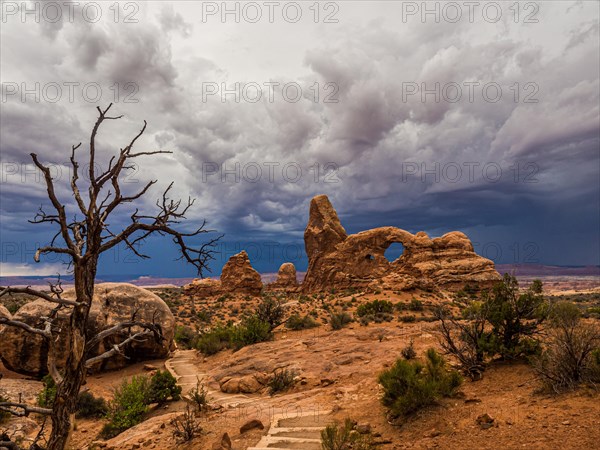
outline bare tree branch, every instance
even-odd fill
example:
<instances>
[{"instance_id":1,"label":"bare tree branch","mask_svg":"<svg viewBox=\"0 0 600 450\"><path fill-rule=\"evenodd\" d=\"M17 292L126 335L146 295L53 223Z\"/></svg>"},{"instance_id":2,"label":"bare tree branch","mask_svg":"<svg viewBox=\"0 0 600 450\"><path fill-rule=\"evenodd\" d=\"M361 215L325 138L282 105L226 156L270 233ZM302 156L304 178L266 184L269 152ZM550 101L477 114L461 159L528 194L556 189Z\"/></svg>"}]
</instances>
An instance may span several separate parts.
<instances>
[{"instance_id":1,"label":"bare tree branch","mask_svg":"<svg viewBox=\"0 0 600 450\"><path fill-rule=\"evenodd\" d=\"M0 449L4 449L5 448L8 450L22 450L20 446L14 442L10 441L0 440Z\"/></svg>"},{"instance_id":2,"label":"bare tree branch","mask_svg":"<svg viewBox=\"0 0 600 450\"><path fill-rule=\"evenodd\" d=\"M153 323L140 322L133 320L128 322L123 322L102 331L89 340L87 344L87 349L90 349L101 342L105 339L121 331L134 327L138 327L151 332L154 336L155 340L159 342L164 340L161 329L157 324Z\"/></svg>"},{"instance_id":3,"label":"bare tree branch","mask_svg":"<svg viewBox=\"0 0 600 450\"><path fill-rule=\"evenodd\" d=\"M95 140L98 130L100 126L104 120L114 120L122 118L124 116L110 117L105 115L109 111L113 104L111 102L104 111L101 108L97 107L98 112L99 116L93 128L90 138L90 150L89 167L90 193L90 199L94 198L95 200L96 196L92 196L92 191L98 191L97 180L95 174ZM88 215L90 211L88 208Z\"/></svg>"},{"instance_id":4,"label":"bare tree branch","mask_svg":"<svg viewBox=\"0 0 600 450\"><path fill-rule=\"evenodd\" d=\"M87 359L85 364L87 368L91 367L95 364L105 359L107 359L118 354L123 355L122 349L128 344L135 341L144 341L146 336L147 337L151 336L155 333L152 331L142 331L130 336L122 342L113 346L112 349L105 352L95 357Z\"/></svg>"},{"instance_id":5,"label":"bare tree branch","mask_svg":"<svg viewBox=\"0 0 600 450\"><path fill-rule=\"evenodd\" d=\"M81 146L81 142L77 145L72 147L72 153L70 159L73 169L73 174L71 180L71 188L75 198L80 210L85 217L87 209L81 195L79 189L77 185L79 164L75 158L75 151Z\"/></svg>"},{"instance_id":6,"label":"bare tree branch","mask_svg":"<svg viewBox=\"0 0 600 450\"><path fill-rule=\"evenodd\" d=\"M50 169L39 162L37 155L31 152L31 156L35 164L43 174L45 179L47 189L47 193L50 200L57 212L58 213L57 220L60 225L61 234L67 246L71 251L71 255L74 259L78 259L81 255L75 252L75 246L68 232L68 226L65 211L65 207L61 204L56 195L52 177L51 174Z\"/></svg>"},{"instance_id":7,"label":"bare tree branch","mask_svg":"<svg viewBox=\"0 0 600 450\"><path fill-rule=\"evenodd\" d=\"M0 317L0 325L5 325L14 327L22 329L30 333L39 335L49 339L52 337L51 332L37 328L32 327L24 322L12 320L4 317Z\"/></svg>"},{"instance_id":8,"label":"bare tree branch","mask_svg":"<svg viewBox=\"0 0 600 450\"><path fill-rule=\"evenodd\" d=\"M60 296L54 297L44 292L33 289L30 287L21 288L17 287L0 287L0 297L5 295L18 294L26 294L38 297L47 301L53 303L66 306L78 306L81 304L76 301L64 299L63 300ZM51 290L53 289L51 286Z\"/></svg>"},{"instance_id":9,"label":"bare tree branch","mask_svg":"<svg viewBox=\"0 0 600 450\"><path fill-rule=\"evenodd\" d=\"M181 200L176 201L169 199L168 194L174 184L172 182L163 193L162 200L157 201L159 212L155 216L139 215L137 210L131 216L132 223L117 235L112 234L112 239L102 244L100 248L101 253L123 242L137 254L141 257L145 257L134 248L135 244L141 242L154 233L169 235L173 237L173 241L178 245L181 253L180 258L195 266L200 274L204 269L208 269L208 262L215 258L212 249L221 236L216 237L203 244L198 248L189 247L183 238L196 236L213 231L204 229L206 222L194 231L189 233L178 232L171 225L176 224L185 219L185 215L194 202L189 198L187 204L181 209ZM137 232L141 232L140 236L134 236Z\"/></svg>"},{"instance_id":10,"label":"bare tree branch","mask_svg":"<svg viewBox=\"0 0 600 450\"><path fill-rule=\"evenodd\" d=\"M32 406L23 403L7 402L0 402L0 410L8 412L16 416L22 417L25 416L29 416L29 414L34 413L46 415L50 415L53 411L51 409ZM19 408L23 411L18 411Z\"/></svg>"},{"instance_id":11,"label":"bare tree branch","mask_svg":"<svg viewBox=\"0 0 600 450\"><path fill-rule=\"evenodd\" d=\"M47 246L45 247L41 247L37 249L35 255L34 254L34 259L35 263L40 261L40 256L43 254L49 253L66 254L70 255L73 253L71 249L62 248L58 247Z\"/></svg>"}]
</instances>

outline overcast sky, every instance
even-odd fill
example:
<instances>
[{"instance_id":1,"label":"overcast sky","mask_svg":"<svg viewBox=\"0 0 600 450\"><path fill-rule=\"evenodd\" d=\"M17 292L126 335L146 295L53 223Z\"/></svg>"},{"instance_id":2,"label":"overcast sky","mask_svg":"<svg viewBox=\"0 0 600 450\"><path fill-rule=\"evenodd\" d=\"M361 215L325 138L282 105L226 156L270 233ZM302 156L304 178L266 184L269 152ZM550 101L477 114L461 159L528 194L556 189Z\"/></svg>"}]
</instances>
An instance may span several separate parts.
<instances>
[{"instance_id":1,"label":"overcast sky","mask_svg":"<svg viewBox=\"0 0 600 450\"><path fill-rule=\"evenodd\" d=\"M215 275L230 255L246 247L257 270L274 272L284 260L292 260L301 271L306 267L302 236L312 195L328 194L348 232L389 225L437 236L458 229L470 236L478 252L500 263L536 263L570 265L599 265L600 225L599 3L595 1L558 2L479 2L471 8L463 3L426 3L429 13L423 16L422 2L323 2L227 3L228 13L223 15L222 2L117 2L68 4L28 2L30 10L24 12L21 1L2 2L1 47L1 225L2 255L0 275L50 274L62 268L55 258L36 265L32 259L36 244L46 244L53 235L50 229L26 223L42 203L49 207L40 178L32 169L29 153L35 152L55 170L60 198L72 207L67 166L71 145L82 142L85 150L98 107L114 102L112 112L126 117L107 123L98 135L103 164L135 135L145 119L149 126L136 148L171 150L173 154L137 160L139 167L122 180L126 190L137 190L149 179L160 180L139 207L151 213L162 188L174 181L174 196L198 199L188 221L191 227L206 218L209 227L225 234L213 267ZM190 277L195 271L181 262L170 262L177 254L167 238L147 241L151 261L138 261L121 248L104 258L99 273ZM126 224L128 208L119 218Z\"/></svg>"}]
</instances>

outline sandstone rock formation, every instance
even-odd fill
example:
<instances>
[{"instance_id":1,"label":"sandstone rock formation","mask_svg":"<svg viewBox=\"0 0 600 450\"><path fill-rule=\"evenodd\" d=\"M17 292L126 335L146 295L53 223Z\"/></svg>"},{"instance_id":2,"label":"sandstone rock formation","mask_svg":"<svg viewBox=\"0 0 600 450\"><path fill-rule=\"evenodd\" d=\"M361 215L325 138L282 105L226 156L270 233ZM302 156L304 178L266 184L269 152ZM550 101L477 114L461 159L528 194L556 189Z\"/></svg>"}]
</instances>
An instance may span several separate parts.
<instances>
[{"instance_id":1,"label":"sandstone rock formation","mask_svg":"<svg viewBox=\"0 0 600 450\"><path fill-rule=\"evenodd\" d=\"M500 279L500 275L495 270L493 262L476 254L470 241L463 233L455 231L438 238L430 239L425 232L414 234L395 227L384 227L372 229L348 236L327 196L322 195L312 198L308 223L304 234L306 251L309 261L308 269L302 286L302 290L310 292L334 289L364 288L379 282L393 289L431 288L435 286L443 289L458 290L468 283L486 286ZM390 263L384 256L385 251L393 243L402 243L405 252L396 260Z\"/></svg>"},{"instance_id":2,"label":"sandstone rock formation","mask_svg":"<svg viewBox=\"0 0 600 450\"><path fill-rule=\"evenodd\" d=\"M220 390L225 393L235 394L240 393L250 394L261 391L269 381L268 375L261 373L257 373L236 377L226 377L220 381Z\"/></svg>"},{"instance_id":3,"label":"sandstone rock formation","mask_svg":"<svg viewBox=\"0 0 600 450\"><path fill-rule=\"evenodd\" d=\"M48 352L47 342L41 337L13 327L5 326L0 333L0 357L7 368L16 372L29 375L44 375L47 371L46 365ZM13 317L14 320L18 320L36 328L44 328L44 322L43 317L47 317L55 306L41 299L26 304L20 307ZM68 352L68 345L66 333L61 333L56 347L65 350L62 355L57 355L56 359L59 366L64 365ZM55 322L56 327L64 328L68 326L68 321L64 312L59 312Z\"/></svg>"},{"instance_id":4,"label":"sandstone rock formation","mask_svg":"<svg viewBox=\"0 0 600 450\"><path fill-rule=\"evenodd\" d=\"M186 295L197 297L206 297L224 294L225 293L236 293L257 296L262 292L263 284L260 275L251 265L248 255L245 250L231 257L223 267L220 280L208 279L196 279L191 283L183 287Z\"/></svg>"},{"instance_id":5,"label":"sandstone rock formation","mask_svg":"<svg viewBox=\"0 0 600 450\"><path fill-rule=\"evenodd\" d=\"M233 256L232 256L224 266L221 275L221 289L225 292L239 293L253 295L259 295L263 287L262 281L260 275L252 266L245 250Z\"/></svg>"},{"instance_id":6,"label":"sandstone rock formation","mask_svg":"<svg viewBox=\"0 0 600 450\"><path fill-rule=\"evenodd\" d=\"M12 319L12 316L8 310L4 306L0 304L0 318ZM0 334L1 334L4 327L3 325L0 325ZM1 355L2 348L1 344L0 347L0 353Z\"/></svg>"},{"instance_id":7,"label":"sandstone rock formation","mask_svg":"<svg viewBox=\"0 0 600 450\"><path fill-rule=\"evenodd\" d=\"M10 313L7 308L0 304L0 317L10 319L12 319L12 315ZM0 326L0 330L1 330L3 326L1 324Z\"/></svg>"},{"instance_id":8,"label":"sandstone rock formation","mask_svg":"<svg viewBox=\"0 0 600 450\"><path fill-rule=\"evenodd\" d=\"M187 295L191 295L201 297L207 297L221 294L221 281L209 278L205 278L203 279L195 279L189 284L184 287L184 293Z\"/></svg>"},{"instance_id":9,"label":"sandstone rock formation","mask_svg":"<svg viewBox=\"0 0 600 450\"><path fill-rule=\"evenodd\" d=\"M104 283L96 285L87 333L91 336L120 322L130 321L135 312L136 320L159 323L165 339L161 344L151 338L131 344L124 349L124 356L119 355L103 361L91 370L95 371L121 368L132 362L164 357L168 355L174 336L175 320L168 307L160 297L145 289L127 283ZM48 345L41 337L13 327L5 327L0 334L0 357L7 368L20 373L39 376L47 372ZM43 317L47 317L54 305L42 300L37 300L21 307L14 316L14 320L19 320L33 326L44 327ZM59 368L65 363L69 348L67 337L68 320L66 311L60 311L55 325L65 330L60 336L56 348L62 350L56 357ZM99 355L124 339L125 334L116 334L107 338L95 348L91 349L89 357ZM64 299L75 299L75 291L71 289L63 293ZM133 327L132 332L140 331Z\"/></svg>"},{"instance_id":10,"label":"sandstone rock formation","mask_svg":"<svg viewBox=\"0 0 600 450\"><path fill-rule=\"evenodd\" d=\"M287 262L281 265L278 272L276 281L268 285L268 288L277 290L294 291L298 288L299 285L297 279L296 269L293 263Z\"/></svg>"}]
</instances>

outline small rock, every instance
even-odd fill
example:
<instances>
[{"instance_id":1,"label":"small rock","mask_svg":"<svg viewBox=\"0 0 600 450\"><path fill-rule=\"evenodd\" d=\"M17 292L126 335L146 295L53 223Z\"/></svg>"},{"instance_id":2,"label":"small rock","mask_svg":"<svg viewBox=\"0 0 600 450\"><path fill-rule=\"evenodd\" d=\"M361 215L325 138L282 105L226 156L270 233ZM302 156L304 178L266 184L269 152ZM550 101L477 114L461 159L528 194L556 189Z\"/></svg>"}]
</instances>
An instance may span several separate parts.
<instances>
[{"instance_id":1,"label":"small rock","mask_svg":"<svg viewBox=\"0 0 600 450\"><path fill-rule=\"evenodd\" d=\"M441 435L442 434L441 431L434 429L431 430L423 435L423 437L428 438L434 438Z\"/></svg>"},{"instance_id":2,"label":"small rock","mask_svg":"<svg viewBox=\"0 0 600 450\"><path fill-rule=\"evenodd\" d=\"M336 381L326 378L325 379L321 379L321 381L320 381L322 386L328 386L334 383Z\"/></svg>"},{"instance_id":3,"label":"small rock","mask_svg":"<svg viewBox=\"0 0 600 450\"><path fill-rule=\"evenodd\" d=\"M218 450L231 450L231 439L230 439L228 434L224 432L222 437L221 435L221 442L217 442L215 445L219 446L217 447L216 448L213 444L213 449L215 448Z\"/></svg>"},{"instance_id":4,"label":"small rock","mask_svg":"<svg viewBox=\"0 0 600 450\"><path fill-rule=\"evenodd\" d=\"M367 434L371 432L371 425L369 424L359 424L354 428L361 434Z\"/></svg>"},{"instance_id":5,"label":"small rock","mask_svg":"<svg viewBox=\"0 0 600 450\"><path fill-rule=\"evenodd\" d=\"M490 416L489 414L485 413L477 417L476 422L482 429L488 429L492 427L494 425L495 419Z\"/></svg>"},{"instance_id":6,"label":"small rock","mask_svg":"<svg viewBox=\"0 0 600 450\"><path fill-rule=\"evenodd\" d=\"M467 398L469 399L465 399L464 402L465 404L474 403L481 403L482 401L480 399L476 398Z\"/></svg>"},{"instance_id":7,"label":"small rock","mask_svg":"<svg viewBox=\"0 0 600 450\"><path fill-rule=\"evenodd\" d=\"M143 370L148 371L152 371L157 370L157 367L153 365L149 364L145 364L143 367Z\"/></svg>"},{"instance_id":8,"label":"small rock","mask_svg":"<svg viewBox=\"0 0 600 450\"><path fill-rule=\"evenodd\" d=\"M568 420L566 420L562 422L561 421L562 425L568 426L571 425L571 422Z\"/></svg>"},{"instance_id":9,"label":"small rock","mask_svg":"<svg viewBox=\"0 0 600 450\"><path fill-rule=\"evenodd\" d=\"M240 434L243 434L251 430L256 429L260 429L260 430L264 429L264 425L263 424L260 420L256 419L252 419L240 427Z\"/></svg>"}]
</instances>

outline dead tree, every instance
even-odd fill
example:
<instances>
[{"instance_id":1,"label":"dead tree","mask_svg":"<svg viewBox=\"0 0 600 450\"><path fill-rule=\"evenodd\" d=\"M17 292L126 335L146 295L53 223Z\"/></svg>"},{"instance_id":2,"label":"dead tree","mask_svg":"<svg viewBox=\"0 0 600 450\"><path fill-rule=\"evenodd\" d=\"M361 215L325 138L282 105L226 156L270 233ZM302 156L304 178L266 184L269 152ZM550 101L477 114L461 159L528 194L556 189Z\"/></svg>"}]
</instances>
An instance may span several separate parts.
<instances>
[{"instance_id":1,"label":"dead tree","mask_svg":"<svg viewBox=\"0 0 600 450\"><path fill-rule=\"evenodd\" d=\"M82 143L72 147L70 159L72 167L70 186L78 211L73 219L69 219L65 205L59 200L49 166L43 164L35 153L30 154L34 163L42 173L53 210L46 213L42 208L31 222L52 224L59 230L48 245L37 249L34 259L37 263L44 254L57 254L65 256L73 271L76 300L63 299L60 283L51 285L49 294L29 288L0 287L0 296L15 293L27 293L56 305L51 314L44 318L45 327L36 328L19 321L0 318L0 324L16 327L41 336L49 343L48 371L58 387L52 409L38 408L16 403L0 403L0 409L19 415L42 414L51 416L52 428L48 443L48 450L64 450L70 440L77 400L88 367L119 352L132 341L145 338L163 339L159 324L139 322L134 315L129 322L116 325L92 337L87 334L87 324L94 293L94 284L100 255L120 244L124 245L141 259L150 257L140 251L138 245L153 234L170 236L180 251L182 259L196 267L200 276L213 256L214 243L221 237L207 239L198 247L188 246L189 238L210 233L205 227L205 222L192 232L177 231L174 226L184 219L194 201L190 198L186 203L168 198L172 182L156 203L158 211L151 215L141 214L137 208L130 217L130 223L117 232L110 229L110 219L120 206L134 202L146 194L157 181L151 181L136 193L129 195L121 191L120 176L130 169L135 158L171 152L163 151L133 151L134 145L146 129L146 121L137 135L111 159L105 171L97 171L96 136L103 121L119 119L123 116L107 116L112 104L104 110L97 108L99 114L92 131L89 143L89 172L87 181L87 196L79 187L79 164L75 155ZM70 325L67 330L70 349L64 368L57 368L54 356L60 349L54 348L60 331L54 321L58 311L67 311ZM124 331L129 333L126 339L101 355L89 358L90 350L101 341Z\"/></svg>"}]
</instances>

